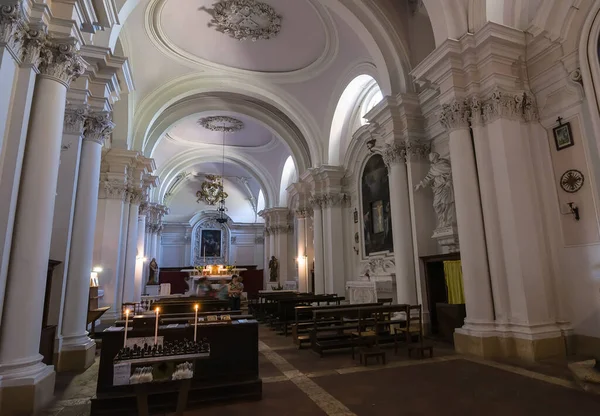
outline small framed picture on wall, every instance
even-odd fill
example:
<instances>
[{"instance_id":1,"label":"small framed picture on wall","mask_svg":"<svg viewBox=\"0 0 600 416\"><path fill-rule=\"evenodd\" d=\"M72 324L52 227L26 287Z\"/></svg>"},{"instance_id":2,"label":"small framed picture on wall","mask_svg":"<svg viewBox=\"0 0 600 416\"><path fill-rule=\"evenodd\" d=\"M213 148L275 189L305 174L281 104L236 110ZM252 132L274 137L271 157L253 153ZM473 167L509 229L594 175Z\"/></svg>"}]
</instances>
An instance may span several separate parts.
<instances>
[{"instance_id":1,"label":"small framed picture on wall","mask_svg":"<svg viewBox=\"0 0 600 416\"><path fill-rule=\"evenodd\" d=\"M553 128L553 132L556 148L558 152L566 148L573 146L574 144L570 123L569 122L563 123L559 121L559 126Z\"/></svg>"}]
</instances>

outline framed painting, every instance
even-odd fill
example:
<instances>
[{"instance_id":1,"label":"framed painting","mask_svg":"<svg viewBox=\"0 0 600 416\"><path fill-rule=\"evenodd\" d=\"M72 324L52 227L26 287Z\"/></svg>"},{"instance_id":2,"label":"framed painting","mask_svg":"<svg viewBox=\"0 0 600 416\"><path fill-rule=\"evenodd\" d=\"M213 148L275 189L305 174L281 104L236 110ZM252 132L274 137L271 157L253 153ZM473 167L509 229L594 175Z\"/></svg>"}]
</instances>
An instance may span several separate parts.
<instances>
[{"instance_id":1,"label":"framed painting","mask_svg":"<svg viewBox=\"0 0 600 416\"><path fill-rule=\"evenodd\" d=\"M559 151L574 145L574 142L571 129L570 123L566 122L561 124L553 129L554 138L557 151Z\"/></svg>"},{"instance_id":2,"label":"framed painting","mask_svg":"<svg viewBox=\"0 0 600 416\"><path fill-rule=\"evenodd\" d=\"M383 201L379 200L372 202L371 207L372 216L373 222L372 221L373 227L373 233L375 234L384 233L384 222Z\"/></svg>"},{"instance_id":3,"label":"framed painting","mask_svg":"<svg viewBox=\"0 0 600 416\"><path fill-rule=\"evenodd\" d=\"M202 230L201 237L201 255L208 258L215 257L221 257L221 247L222 243L221 236L221 230Z\"/></svg>"}]
</instances>

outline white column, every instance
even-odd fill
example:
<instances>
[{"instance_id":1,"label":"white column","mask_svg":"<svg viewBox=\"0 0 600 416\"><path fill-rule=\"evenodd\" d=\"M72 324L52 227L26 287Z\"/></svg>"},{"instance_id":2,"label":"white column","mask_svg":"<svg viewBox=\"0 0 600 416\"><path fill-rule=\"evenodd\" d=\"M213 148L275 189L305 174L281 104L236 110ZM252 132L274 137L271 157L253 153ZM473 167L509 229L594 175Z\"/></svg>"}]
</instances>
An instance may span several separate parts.
<instances>
[{"instance_id":1,"label":"white column","mask_svg":"<svg viewBox=\"0 0 600 416\"><path fill-rule=\"evenodd\" d=\"M477 170L472 140L469 129L462 116L450 117L442 117L442 121L449 130L449 144L452 169L458 232L461 250L461 260L463 275L463 281L467 315L464 328L456 330L461 333L477 335L479 330L484 331L493 330L494 312L492 300L486 245L477 175ZM458 110L454 107L447 107L446 111L460 112L465 111L462 107Z\"/></svg>"},{"instance_id":2,"label":"white column","mask_svg":"<svg viewBox=\"0 0 600 416\"><path fill-rule=\"evenodd\" d=\"M119 260L118 271L119 281L118 279L119 286L117 292L117 299L116 303L118 307L116 311L121 317L122 311L122 303L127 301L124 296L125 292L125 287L127 279L126 276L126 265L128 240L130 209L130 203L131 195L127 189L124 196L123 213L121 220L121 230L120 247L119 249L121 254Z\"/></svg>"},{"instance_id":3,"label":"white column","mask_svg":"<svg viewBox=\"0 0 600 416\"><path fill-rule=\"evenodd\" d=\"M62 318L64 310L64 300L66 285L73 226L73 221L79 171L82 139L85 119L88 109L86 105L80 106L67 106L65 114L58 179L53 220L53 228L49 258L61 262L55 269L49 290L50 297L48 303L47 325L57 325L57 335L54 347L57 353L62 347Z\"/></svg>"},{"instance_id":4,"label":"white column","mask_svg":"<svg viewBox=\"0 0 600 416\"><path fill-rule=\"evenodd\" d=\"M485 127L477 122L473 127L474 146L476 155L477 168L479 179L482 210L484 221L484 228L486 236L495 236L486 240L488 258L496 325L504 326L508 325L510 308L506 276L506 269L504 263L504 254L502 246L501 230L498 210L499 202L496 196L490 144L490 138Z\"/></svg>"},{"instance_id":5,"label":"white column","mask_svg":"<svg viewBox=\"0 0 600 416\"><path fill-rule=\"evenodd\" d=\"M95 233L94 260L94 265L99 265L104 269L99 277L99 287L105 292L99 305L111 307L103 316L103 320L110 321L119 318L122 300L121 295L121 290L122 275L120 267L124 253L121 249L121 240L125 238L125 234L122 230L122 223L125 212L124 207L124 200L126 192L126 186L124 181L118 184L102 181L101 198L98 205L97 222Z\"/></svg>"},{"instance_id":6,"label":"white column","mask_svg":"<svg viewBox=\"0 0 600 416\"><path fill-rule=\"evenodd\" d=\"M308 292L309 276L308 260L306 246L306 217L307 213L305 209L296 210L296 256L298 264L298 288L300 292Z\"/></svg>"},{"instance_id":7,"label":"white column","mask_svg":"<svg viewBox=\"0 0 600 416\"><path fill-rule=\"evenodd\" d=\"M323 222L321 204L322 197L320 195L312 196L313 216L314 247L315 275L315 283L314 294L322 294L326 293L324 266L324 251L323 228Z\"/></svg>"},{"instance_id":8,"label":"white column","mask_svg":"<svg viewBox=\"0 0 600 416\"><path fill-rule=\"evenodd\" d=\"M140 258L136 261L135 268L134 298L138 301L141 300L141 296L144 290L145 285L144 276L144 270L149 263L150 259L145 262L144 259L144 244L146 217L145 213L140 213L138 216L137 233L138 231L137 246L137 252Z\"/></svg>"},{"instance_id":9,"label":"white column","mask_svg":"<svg viewBox=\"0 0 600 416\"><path fill-rule=\"evenodd\" d=\"M306 217L305 221L306 245L307 281L307 291L314 292L314 287L312 287L311 278L311 271L313 267L314 263L314 252L315 254L314 246L313 225L313 220L311 216L308 216L312 214L312 209L310 209Z\"/></svg>"},{"instance_id":10,"label":"white column","mask_svg":"<svg viewBox=\"0 0 600 416\"><path fill-rule=\"evenodd\" d=\"M94 226L96 222L102 145L106 136L112 129L113 125L110 119L110 114L105 112L98 112L89 114L86 119L82 146L73 224L73 232L71 242L64 306L67 313L63 314L61 334L63 341L60 353L58 367L61 371L86 369L93 363L95 354L95 342L89 338L86 328L86 322L82 317L87 315L90 281L90 275L92 267L94 244Z\"/></svg>"},{"instance_id":11,"label":"white column","mask_svg":"<svg viewBox=\"0 0 600 416\"><path fill-rule=\"evenodd\" d=\"M159 242L159 237L158 226L154 225L151 238L152 242L152 249L151 254L152 252L152 258L156 259L157 263L159 260L159 246L158 248Z\"/></svg>"},{"instance_id":12,"label":"white column","mask_svg":"<svg viewBox=\"0 0 600 416\"><path fill-rule=\"evenodd\" d=\"M337 193L329 193L324 195L322 208L323 230L323 240L325 293L335 293L340 295L345 293L345 272L343 222L342 206L344 195Z\"/></svg>"},{"instance_id":13,"label":"white column","mask_svg":"<svg viewBox=\"0 0 600 416\"><path fill-rule=\"evenodd\" d=\"M136 301L135 294L135 272L138 253L137 245L138 243L138 216L140 200L137 193L132 193L132 194L129 206L129 214L126 249L123 298L123 302L132 302Z\"/></svg>"},{"instance_id":14,"label":"white column","mask_svg":"<svg viewBox=\"0 0 600 416\"><path fill-rule=\"evenodd\" d=\"M279 273L278 280L279 284L283 286L287 280L291 280L291 276L288 275L289 271L289 267L288 262L290 260L288 254L288 236L289 231L287 225L280 225L272 227L275 231L271 231L275 234L275 250L277 254L275 254L279 262Z\"/></svg>"},{"instance_id":15,"label":"white column","mask_svg":"<svg viewBox=\"0 0 600 416\"><path fill-rule=\"evenodd\" d=\"M384 157L388 170L390 199L395 267L396 267L396 280L397 302L401 304L417 305L417 297L415 275L414 253L412 235L408 181L405 159L405 146L397 144L391 144L386 146L384 153Z\"/></svg>"},{"instance_id":16,"label":"white column","mask_svg":"<svg viewBox=\"0 0 600 416\"><path fill-rule=\"evenodd\" d=\"M50 400L53 394L54 378L53 367L41 363L42 357L39 353L40 335L52 229L52 223L60 155L67 87L74 74L79 74L82 68L79 57L70 45L46 44L35 89L17 208L0 339L0 388L23 386L33 390L34 404L26 403L20 405L29 408L42 406Z\"/></svg>"},{"instance_id":17,"label":"white column","mask_svg":"<svg viewBox=\"0 0 600 416\"><path fill-rule=\"evenodd\" d=\"M7 94L11 96L11 110L7 118L8 125L4 133L6 137L2 154L2 162L0 168L0 221L0 326L2 321L4 299L14 226L23 159L25 150L26 138L29 123L36 73L32 65L25 65L18 69L16 81L11 83L12 88L5 91L0 88L1 94Z\"/></svg>"},{"instance_id":18,"label":"white column","mask_svg":"<svg viewBox=\"0 0 600 416\"><path fill-rule=\"evenodd\" d=\"M263 288L267 288L268 283L270 279L269 268L268 268L270 257L271 259L270 231L265 226L264 237L264 271Z\"/></svg>"}]
</instances>

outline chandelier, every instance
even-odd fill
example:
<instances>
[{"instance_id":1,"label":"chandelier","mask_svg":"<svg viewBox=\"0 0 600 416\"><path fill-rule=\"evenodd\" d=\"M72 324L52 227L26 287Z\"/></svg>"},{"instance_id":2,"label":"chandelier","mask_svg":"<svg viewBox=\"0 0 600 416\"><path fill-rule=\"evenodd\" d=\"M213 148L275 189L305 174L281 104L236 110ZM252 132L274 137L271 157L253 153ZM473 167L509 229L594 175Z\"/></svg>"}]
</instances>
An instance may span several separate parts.
<instances>
[{"instance_id":1,"label":"chandelier","mask_svg":"<svg viewBox=\"0 0 600 416\"><path fill-rule=\"evenodd\" d=\"M226 199L228 195L224 190L222 177L215 175L206 175L205 180L201 185L201 190L196 193L197 201L199 203L203 201L209 205L215 205Z\"/></svg>"}]
</instances>

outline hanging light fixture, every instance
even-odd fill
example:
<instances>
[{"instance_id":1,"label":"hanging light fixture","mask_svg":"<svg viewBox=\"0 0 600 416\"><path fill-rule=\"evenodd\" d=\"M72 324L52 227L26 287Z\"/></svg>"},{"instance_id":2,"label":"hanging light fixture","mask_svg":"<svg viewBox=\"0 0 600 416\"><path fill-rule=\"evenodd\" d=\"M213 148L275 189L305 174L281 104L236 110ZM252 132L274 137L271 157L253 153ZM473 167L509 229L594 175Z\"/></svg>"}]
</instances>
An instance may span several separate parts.
<instances>
[{"instance_id":1,"label":"hanging light fixture","mask_svg":"<svg viewBox=\"0 0 600 416\"><path fill-rule=\"evenodd\" d=\"M225 136L226 132L224 128L223 132L222 147L222 169L220 189L225 196L221 198L220 197L219 206L217 210L218 212L218 217L216 220L219 224L223 224L227 222L227 217L226 219L225 213L227 209L225 205L225 200L227 195L224 191L224 177L225 155Z\"/></svg>"}]
</instances>

